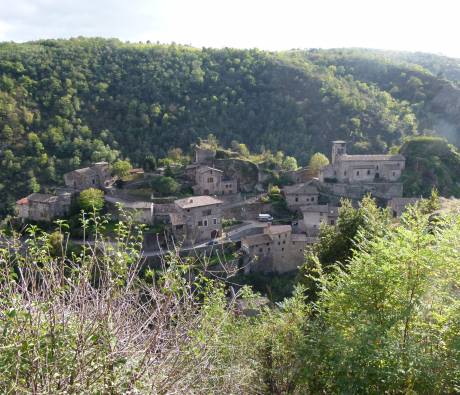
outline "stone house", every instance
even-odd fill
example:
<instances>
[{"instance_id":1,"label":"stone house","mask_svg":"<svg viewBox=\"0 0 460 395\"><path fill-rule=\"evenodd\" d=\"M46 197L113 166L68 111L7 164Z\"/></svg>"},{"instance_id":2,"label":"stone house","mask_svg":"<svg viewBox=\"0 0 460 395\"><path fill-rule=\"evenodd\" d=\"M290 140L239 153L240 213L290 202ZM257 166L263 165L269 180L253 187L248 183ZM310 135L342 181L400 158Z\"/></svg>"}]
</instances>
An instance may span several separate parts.
<instances>
[{"instance_id":1,"label":"stone house","mask_svg":"<svg viewBox=\"0 0 460 395\"><path fill-rule=\"evenodd\" d=\"M177 240L183 236L185 244L193 244L216 238L222 236L222 201L210 196L195 196L187 198L175 200L176 212L172 214L171 219L172 231Z\"/></svg>"},{"instance_id":2,"label":"stone house","mask_svg":"<svg viewBox=\"0 0 460 395\"><path fill-rule=\"evenodd\" d=\"M65 193L58 195L35 193L32 194L17 201L15 209L17 216L23 220L27 220L51 222L53 220L57 218L65 217L70 211L72 195L69 193Z\"/></svg>"},{"instance_id":3,"label":"stone house","mask_svg":"<svg viewBox=\"0 0 460 395\"><path fill-rule=\"evenodd\" d=\"M419 200L420 202L420 198L393 198L388 202L387 207L390 208L392 216L395 218L400 217L409 205L415 205Z\"/></svg>"},{"instance_id":4,"label":"stone house","mask_svg":"<svg viewBox=\"0 0 460 395\"><path fill-rule=\"evenodd\" d=\"M311 171L308 167L303 167L296 170L288 171L280 173L292 182L296 184L301 183L305 183L309 181L314 177Z\"/></svg>"},{"instance_id":5,"label":"stone house","mask_svg":"<svg viewBox=\"0 0 460 395\"><path fill-rule=\"evenodd\" d=\"M304 234L293 234L291 225L271 225L263 228L262 233L244 237L241 242L243 255L243 263L245 272L264 272L268 273L272 272L281 273L292 271L297 269L304 261L304 253L306 246L313 243L316 239L308 237Z\"/></svg>"},{"instance_id":6,"label":"stone house","mask_svg":"<svg viewBox=\"0 0 460 395\"><path fill-rule=\"evenodd\" d=\"M79 190L82 190L90 188L97 188L101 189L110 185L112 180L109 164L106 162L97 162L93 166L75 170L64 174L64 180L67 187L72 188Z\"/></svg>"},{"instance_id":7,"label":"stone house","mask_svg":"<svg viewBox=\"0 0 460 395\"><path fill-rule=\"evenodd\" d=\"M405 157L401 155L348 155L346 152L346 141L333 141L331 163L325 167L320 171L319 178L321 182L356 183L390 182L394 182L398 181L405 166Z\"/></svg>"},{"instance_id":8,"label":"stone house","mask_svg":"<svg viewBox=\"0 0 460 395\"><path fill-rule=\"evenodd\" d=\"M233 194L238 192L238 187L237 180L235 180L225 177L223 171L210 166L201 166L196 169L195 178L196 185L193 186L194 195L220 195Z\"/></svg>"},{"instance_id":9,"label":"stone house","mask_svg":"<svg viewBox=\"0 0 460 395\"><path fill-rule=\"evenodd\" d=\"M306 183L297 184L290 186L285 186L282 191L283 196L284 195L288 208L292 210L297 210L301 207L307 205L317 205L318 203L319 193L318 188L311 182Z\"/></svg>"},{"instance_id":10,"label":"stone house","mask_svg":"<svg viewBox=\"0 0 460 395\"><path fill-rule=\"evenodd\" d=\"M313 237L318 235L320 228L322 224L332 225L336 225L338 217L338 207L327 204L325 205L309 205L301 207L301 211L303 215L303 220L299 222L299 230L304 232L308 235Z\"/></svg>"}]
</instances>

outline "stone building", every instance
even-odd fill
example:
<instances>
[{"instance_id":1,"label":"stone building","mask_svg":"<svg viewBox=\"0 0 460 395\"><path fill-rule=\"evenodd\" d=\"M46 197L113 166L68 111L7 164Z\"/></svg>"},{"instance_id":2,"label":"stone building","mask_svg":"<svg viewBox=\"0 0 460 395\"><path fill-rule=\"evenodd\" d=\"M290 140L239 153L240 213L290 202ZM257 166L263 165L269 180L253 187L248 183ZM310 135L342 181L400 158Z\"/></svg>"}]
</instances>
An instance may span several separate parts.
<instances>
[{"instance_id":1,"label":"stone building","mask_svg":"<svg viewBox=\"0 0 460 395\"><path fill-rule=\"evenodd\" d=\"M301 207L301 211L303 215L303 220L299 222L299 230L306 233L309 236L313 237L318 235L320 228L322 224L332 225L336 225L338 217L338 207L327 204L328 205L309 205Z\"/></svg>"},{"instance_id":2,"label":"stone building","mask_svg":"<svg viewBox=\"0 0 460 395\"><path fill-rule=\"evenodd\" d=\"M15 209L17 216L23 220L27 220L51 222L53 219L64 217L69 213L71 204L72 195L69 193L65 193L58 195L35 193L34 193L17 201Z\"/></svg>"},{"instance_id":3,"label":"stone building","mask_svg":"<svg viewBox=\"0 0 460 395\"><path fill-rule=\"evenodd\" d=\"M297 184L300 183L305 183L309 181L314 178L314 176L310 169L307 167L303 167L296 170L282 172L281 175L284 176L292 182Z\"/></svg>"},{"instance_id":4,"label":"stone building","mask_svg":"<svg viewBox=\"0 0 460 395\"><path fill-rule=\"evenodd\" d=\"M245 272L264 272L268 273L272 272L281 273L292 271L297 269L304 261L304 252L307 245L314 243L315 239L302 234L293 234L291 225L273 225L262 228L263 233L247 236L242 239L243 264Z\"/></svg>"},{"instance_id":5,"label":"stone building","mask_svg":"<svg viewBox=\"0 0 460 395\"><path fill-rule=\"evenodd\" d=\"M288 208L292 210L297 210L301 207L307 205L317 205L318 203L319 193L318 188L311 182L306 183L298 184L290 186L285 186L282 191L286 201Z\"/></svg>"},{"instance_id":6,"label":"stone building","mask_svg":"<svg viewBox=\"0 0 460 395\"><path fill-rule=\"evenodd\" d=\"M225 177L223 171L210 166L201 166L196 169L195 178L196 185L193 186L194 195L223 195L238 193L238 184L236 180Z\"/></svg>"},{"instance_id":7,"label":"stone building","mask_svg":"<svg viewBox=\"0 0 460 395\"><path fill-rule=\"evenodd\" d=\"M171 219L172 231L177 240L183 237L186 244L193 244L220 237L222 234L222 201L209 196L194 196L188 198L180 199L175 201L176 213L172 213Z\"/></svg>"},{"instance_id":8,"label":"stone building","mask_svg":"<svg viewBox=\"0 0 460 395\"><path fill-rule=\"evenodd\" d=\"M387 207L389 207L391 211L391 213L394 218L399 217L400 217L409 205L416 205L419 200L420 202L420 198L392 198L388 203Z\"/></svg>"},{"instance_id":9,"label":"stone building","mask_svg":"<svg viewBox=\"0 0 460 395\"><path fill-rule=\"evenodd\" d=\"M72 188L79 190L83 190L89 188L97 188L101 189L110 185L112 180L109 164L106 162L97 162L93 166L75 170L64 174L65 183L67 187Z\"/></svg>"},{"instance_id":10,"label":"stone building","mask_svg":"<svg viewBox=\"0 0 460 395\"><path fill-rule=\"evenodd\" d=\"M320 171L319 178L321 182L356 183L393 182L398 181L405 166L405 158L401 155L348 155L346 152L346 141L333 141L332 154L331 163L325 167Z\"/></svg>"}]
</instances>

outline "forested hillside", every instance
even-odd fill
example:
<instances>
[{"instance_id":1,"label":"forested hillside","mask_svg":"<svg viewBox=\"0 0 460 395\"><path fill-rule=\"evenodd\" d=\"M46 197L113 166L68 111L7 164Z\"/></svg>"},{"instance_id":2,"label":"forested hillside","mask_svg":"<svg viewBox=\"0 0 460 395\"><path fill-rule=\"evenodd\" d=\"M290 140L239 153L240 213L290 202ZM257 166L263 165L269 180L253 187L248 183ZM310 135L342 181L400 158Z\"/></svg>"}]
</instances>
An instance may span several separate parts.
<instances>
[{"instance_id":1,"label":"forested hillside","mask_svg":"<svg viewBox=\"0 0 460 395\"><path fill-rule=\"evenodd\" d=\"M352 56L348 53L318 51L283 53L271 53L258 50L214 49L197 49L178 45L130 44L114 40L78 38L69 40L48 40L22 44L0 43L0 212L5 213L19 196L61 183L63 173L93 161L104 160L112 161L119 157L128 158L136 165L142 166L146 156L162 157L171 146L186 149L198 138L212 133L226 146L233 140L246 143L252 151L283 150L305 164L315 151L330 152L330 140L340 138L350 141L350 152L384 152L393 146L401 144L403 137L442 125L456 133L455 101L449 98L457 92L453 84L435 76L420 66L408 67L403 78L400 63L395 66L375 56L370 59ZM428 109L433 109L434 118L426 114ZM378 65L391 71L383 73Z\"/></svg>"},{"instance_id":2,"label":"forested hillside","mask_svg":"<svg viewBox=\"0 0 460 395\"><path fill-rule=\"evenodd\" d=\"M380 89L390 93L397 100L410 103L410 107L417 117L419 131L433 131L444 136L457 145L460 143L460 60L428 54L363 50L365 49L340 49L336 50L313 50L302 52L293 51L287 55L291 57L301 57L318 65L326 67L333 67L337 74L343 77L349 76L353 78L376 86Z\"/></svg>"}]
</instances>

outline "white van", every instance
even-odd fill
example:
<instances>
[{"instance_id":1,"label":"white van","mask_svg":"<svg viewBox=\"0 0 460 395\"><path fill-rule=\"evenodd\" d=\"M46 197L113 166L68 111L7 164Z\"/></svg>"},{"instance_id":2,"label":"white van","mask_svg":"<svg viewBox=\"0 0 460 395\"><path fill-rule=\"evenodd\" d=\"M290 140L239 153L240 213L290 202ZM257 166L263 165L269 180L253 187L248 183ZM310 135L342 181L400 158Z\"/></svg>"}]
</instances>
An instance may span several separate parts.
<instances>
[{"instance_id":1,"label":"white van","mask_svg":"<svg viewBox=\"0 0 460 395\"><path fill-rule=\"evenodd\" d=\"M273 221L273 217L269 214L258 214L258 221L263 222L269 222Z\"/></svg>"}]
</instances>

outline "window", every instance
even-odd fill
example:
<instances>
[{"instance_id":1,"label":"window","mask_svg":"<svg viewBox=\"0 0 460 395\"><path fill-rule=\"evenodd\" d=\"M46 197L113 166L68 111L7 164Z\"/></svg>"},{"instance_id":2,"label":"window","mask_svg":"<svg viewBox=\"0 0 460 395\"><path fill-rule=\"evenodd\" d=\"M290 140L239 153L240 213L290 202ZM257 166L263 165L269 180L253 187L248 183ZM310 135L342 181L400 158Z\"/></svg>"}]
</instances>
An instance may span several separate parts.
<instances>
[{"instance_id":1,"label":"window","mask_svg":"<svg viewBox=\"0 0 460 395\"><path fill-rule=\"evenodd\" d=\"M344 176L348 175L347 174L346 170L345 172L344 170Z\"/></svg>"},{"instance_id":2,"label":"window","mask_svg":"<svg viewBox=\"0 0 460 395\"><path fill-rule=\"evenodd\" d=\"M96 180L92 179L92 183L94 186L95 182L95 181Z\"/></svg>"},{"instance_id":3,"label":"window","mask_svg":"<svg viewBox=\"0 0 460 395\"><path fill-rule=\"evenodd\" d=\"M213 183L214 181L213 177L209 177L207 180L208 183Z\"/></svg>"},{"instance_id":4,"label":"window","mask_svg":"<svg viewBox=\"0 0 460 395\"><path fill-rule=\"evenodd\" d=\"M212 211L213 210L210 209L202 211L202 215L205 216L211 215Z\"/></svg>"},{"instance_id":5,"label":"window","mask_svg":"<svg viewBox=\"0 0 460 395\"><path fill-rule=\"evenodd\" d=\"M279 245L282 243L278 242L278 246Z\"/></svg>"},{"instance_id":6,"label":"window","mask_svg":"<svg viewBox=\"0 0 460 395\"><path fill-rule=\"evenodd\" d=\"M267 252L270 252L270 247L268 247Z\"/></svg>"},{"instance_id":7,"label":"window","mask_svg":"<svg viewBox=\"0 0 460 395\"><path fill-rule=\"evenodd\" d=\"M283 244L286 244L286 242L287 241L283 240Z\"/></svg>"},{"instance_id":8,"label":"window","mask_svg":"<svg viewBox=\"0 0 460 395\"><path fill-rule=\"evenodd\" d=\"M367 175L370 175L370 170L367 170Z\"/></svg>"},{"instance_id":9,"label":"window","mask_svg":"<svg viewBox=\"0 0 460 395\"><path fill-rule=\"evenodd\" d=\"M393 174L393 177L397 175L396 174L395 172L391 173Z\"/></svg>"},{"instance_id":10,"label":"window","mask_svg":"<svg viewBox=\"0 0 460 395\"><path fill-rule=\"evenodd\" d=\"M259 252L262 253L263 252L263 248L259 248Z\"/></svg>"},{"instance_id":11,"label":"window","mask_svg":"<svg viewBox=\"0 0 460 395\"><path fill-rule=\"evenodd\" d=\"M282 249L283 253L284 251L284 246Z\"/></svg>"},{"instance_id":12,"label":"window","mask_svg":"<svg viewBox=\"0 0 460 395\"><path fill-rule=\"evenodd\" d=\"M218 224L218 219L217 218L213 218L213 224L216 225Z\"/></svg>"},{"instance_id":13,"label":"window","mask_svg":"<svg viewBox=\"0 0 460 395\"><path fill-rule=\"evenodd\" d=\"M207 227L208 225L208 220L204 220L203 222L203 226Z\"/></svg>"},{"instance_id":14,"label":"window","mask_svg":"<svg viewBox=\"0 0 460 395\"><path fill-rule=\"evenodd\" d=\"M295 202L298 202L298 197L295 197Z\"/></svg>"},{"instance_id":15,"label":"window","mask_svg":"<svg viewBox=\"0 0 460 395\"><path fill-rule=\"evenodd\" d=\"M335 225L335 220L331 219L330 221L330 225Z\"/></svg>"},{"instance_id":16,"label":"window","mask_svg":"<svg viewBox=\"0 0 460 395\"><path fill-rule=\"evenodd\" d=\"M182 224L180 225L176 225L175 229L176 227L176 230L182 230L183 229L183 225Z\"/></svg>"},{"instance_id":17,"label":"window","mask_svg":"<svg viewBox=\"0 0 460 395\"><path fill-rule=\"evenodd\" d=\"M198 221L198 226L203 226L203 221Z\"/></svg>"},{"instance_id":18,"label":"window","mask_svg":"<svg viewBox=\"0 0 460 395\"><path fill-rule=\"evenodd\" d=\"M359 176L360 172L358 171L357 170L356 175Z\"/></svg>"}]
</instances>

